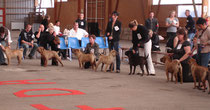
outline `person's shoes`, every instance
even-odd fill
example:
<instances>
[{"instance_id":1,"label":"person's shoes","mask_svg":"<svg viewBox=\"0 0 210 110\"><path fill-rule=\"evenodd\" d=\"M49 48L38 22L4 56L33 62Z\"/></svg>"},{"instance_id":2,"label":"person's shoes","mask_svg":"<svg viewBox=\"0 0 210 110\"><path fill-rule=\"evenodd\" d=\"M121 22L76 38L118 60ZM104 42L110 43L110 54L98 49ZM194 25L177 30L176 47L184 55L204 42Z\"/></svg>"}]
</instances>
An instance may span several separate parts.
<instances>
[{"instance_id":1,"label":"person's shoes","mask_svg":"<svg viewBox=\"0 0 210 110\"><path fill-rule=\"evenodd\" d=\"M120 70L116 70L116 73L120 73Z\"/></svg>"},{"instance_id":2,"label":"person's shoes","mask_svg":"<svg viewBox=\"0 0 210 110\"><path fill-rule=\"evenodd\" d=\"M28 54L29 59L33 59L33 56L29 55Z\"/></svg>"},{"instance_id":3,"label":"person's shoes","mask_svg":"<svg viewBox=\"0 0 210 110\"><path fill-rule=\"evenodd\" d=\"M156 76L156 74L148 74L151 76Z\"/></svg>"},{"instance_id":4,"label":"person's shoes","mask_svg":"<svg viewBox=\"0 0 210 110\"><path fill-rule=\"evenodd\" d=\"M9 64L6 63L1 63L0 65L5 66Z\"/></svg>"},{"instance_id":5,"label":"person's shoes","mask_svg":"<svg viewBox=\"0 0 210 110\"><path fill-rule=\"evenodd\" d=\"M111 72L110 68L108 71L107 69L107 72Z\"/></svg>"}]
</instances>

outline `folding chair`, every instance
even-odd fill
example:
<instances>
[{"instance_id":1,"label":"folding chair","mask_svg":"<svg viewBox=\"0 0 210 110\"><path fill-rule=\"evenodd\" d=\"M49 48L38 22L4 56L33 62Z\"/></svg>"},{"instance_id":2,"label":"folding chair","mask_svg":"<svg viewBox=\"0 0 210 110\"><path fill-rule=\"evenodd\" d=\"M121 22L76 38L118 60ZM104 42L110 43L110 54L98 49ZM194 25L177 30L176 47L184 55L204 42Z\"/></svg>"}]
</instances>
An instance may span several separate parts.
<instances>
[{"instance_id":1,"label":"folding chair","mask_svg":"<svg viewBox=\"0 0 210 110\"><path fill-rule=\"evenodd\" d=\"M79 40L75 37L68 37L68 45L70 58L70 62L72 59L72 53L71 49L80 49L83 47L80 47Z\"/></svg>"},{"instance_id":2,"label":"folding chair","mask_svg":"<svg viewBox=\"0 0 210 110\"><path fill-rule=\"evenodd\" d=\"M81 42L81 46L83 49L83 51L86 47L86 46L89 42L89 38L87 37L82 37Z\"/></svg>"},{"instance_id":3,"label":"folding chair","mask_svg":"<svg viewBox=\"0 0 210 110\"><path fill-rule=\"evenodd\" d=\"M105 49L109 48L108 47L108 42L107 37L105 37L105 41L104 43L104 38L102 37L96 37L95 43L96 42L99 46L99 48L104 49L104 53L105 53Z\"/></svg>"}]
</instances>

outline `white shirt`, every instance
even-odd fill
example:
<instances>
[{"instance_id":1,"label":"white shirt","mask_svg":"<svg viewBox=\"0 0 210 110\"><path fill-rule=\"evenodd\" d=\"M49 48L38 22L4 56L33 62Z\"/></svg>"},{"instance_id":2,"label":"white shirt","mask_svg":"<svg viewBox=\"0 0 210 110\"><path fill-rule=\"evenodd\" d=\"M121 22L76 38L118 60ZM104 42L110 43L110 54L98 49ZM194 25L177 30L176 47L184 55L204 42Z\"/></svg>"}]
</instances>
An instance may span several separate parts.
<instances>
[{"instance_id":1,"label":"white shirt","mask_svg":"<svg viewBox=\"0 0 210 110\"><path fill-rule=\"evenodd\" d=\"M56 35L59 35L60 31L60 27L55 25L54 28L54 32L55 30Z\"/></svg>"},{"instance_id":2,"label":"white shirt","mask_svg":"<svg viewBox=\"0 0 210 110\"><path fill-rule=\"evenodd\" d=\"M73 29L71 29L68 35L68 37L75 37L79 40L81 40L83 36L84 38L87 34L88 35L87 31L83 30L85 29L78 28L77 32Z\"/></svg>"},{"instance_id":3,"label":"white shirt","mask_svg":"<svg viewBox=\"0 0 210 110\"><path fill-rule=\"evenodd\" d=\"M63 33L63 35L64 35L68 36L70 32L70 30L66 29L65 29Z\"/></svg>"}]
</instances>

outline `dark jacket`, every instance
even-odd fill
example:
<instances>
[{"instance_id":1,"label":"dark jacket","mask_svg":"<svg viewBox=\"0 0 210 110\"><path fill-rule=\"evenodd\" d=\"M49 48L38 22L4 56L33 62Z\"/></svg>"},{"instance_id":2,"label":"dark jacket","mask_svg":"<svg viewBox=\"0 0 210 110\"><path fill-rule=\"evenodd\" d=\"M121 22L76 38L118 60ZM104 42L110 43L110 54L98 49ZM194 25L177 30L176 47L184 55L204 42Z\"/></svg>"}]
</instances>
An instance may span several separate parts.
<instances>
[{"instance_id":1,"label":"dark jacket","mask_svg":"<svg viewBox=\"0 0 210 110\"><path fill-rule=\"evenodd\" d=\"M46 31L48 27L48 20L47 19L43 19L41 23L42 24L43 24L45 29L43 30Z\"/></svg>"},{"instance_id":2,"label":"dark jacket","mask_svg":"<svg viewBox=\"0 0 210 110\"><path fill-rule=\"evenodd\" d=\"M108 24L106 30L106 35L107 37L111 36L114 38L110 41L113 42L115 42L120 40L121 26L121 22L117 20L116 21L113 28L112 27L112 23L113 21L108 22ZM108 33L112 34L108 36L107 33Z\"/></svg>"},{"instance_id":3,"label":"dark jacket","mask_svg":"<svg viewBox=\"0 0 210 110\"><path fill-rule=\"evenodd\" d=\"M151 29L152 31L156 33L158 30L158 20L155 18L152 19L152 21L149 17L145 22L145 26L147 29Z\"/></svg>"},{"instance_id":4,"label":"dark jacket","mask_svg":"<svg viewBox=\"0 0 210 110\"><path fill-rule=\"evenodd\" d=\"M138 47L139 42L141 46L142 45L150 40L148 33L149 33L149 32L147 28L141 25L139 25L138 24L137 29L136 31L132 31L132 38L133 48L135 51Z\"/></svg>"},{"instance_id":5,"label":"dark jacket","mask_svg":"<svg viewBox=\"0 0 210 110\"><path fill-rule=\"evenodd\" d=\"M23 40L27 42L32 42L30 41L34 40L34 36L32 31L26 32L25 28L24 30L22 30L19 36L21 37L21 41ZM22 44L23 43L21 43L21 44Z\"/></svg>"},{"instance_id":6,"label":"dark jacket","mask_svg":"<svg viewBox=\"0 0 210 110\"><path fill-rule=\"evenodd\" d=\"M86 22L84 18L83 20L77 19L76 22L78 22L79 26L79 28L81 28L85 30L86 30Z\"/></svg>"},{"instance_id":7,"label":"dark jacket","mask_svg":"<svg viewBox=\"0 0 210 110\"><path fill-rule=\"evenodd\" d=\"M96 57L97 60L99 57L99 45L96 43L95 42L93 46L91 46L91 43L88 43L85 49L84 53L87 54L91 53L92 48L94 50L94 54Z\"/></svg>"},{"instance_id":8,"label":"dark jacket","mask_svg":"<svg viewBox=\"0 0 210 110\"><path fill-rule=\"evenodd\" d=\"M187 18L187 25L185 26L188 31L188 33L195 33L196 29L195 31L195 23L191 15L190 14Z\"/></svg>"}]
</instances>

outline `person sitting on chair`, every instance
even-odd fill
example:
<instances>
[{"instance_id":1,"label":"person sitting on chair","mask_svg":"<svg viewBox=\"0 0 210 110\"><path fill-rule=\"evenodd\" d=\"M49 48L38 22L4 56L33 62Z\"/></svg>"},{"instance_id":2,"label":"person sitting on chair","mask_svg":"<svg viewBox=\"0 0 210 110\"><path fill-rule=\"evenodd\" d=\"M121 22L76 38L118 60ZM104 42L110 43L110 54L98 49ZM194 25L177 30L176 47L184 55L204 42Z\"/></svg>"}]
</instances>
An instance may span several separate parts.
<instances>
[{"instance_id":1,"label":"person sitting on chair","mask_svg":"<svg viewBox=\"0 0 210 110\"><path fill-rule=\"evenodd\" d=\"M79 41L80 47L81 45L81 41L82 37L88 37L88 33L83 29L79 28L79 26L78 22L75 22L74 25L73 29L71 29L68 35L68 37L76 37Z\"/></svg>"},{"instance_id":2,"label":"person sitting on chair","mask_svg":"<svg viewBox=\"0 0 210 110\"><path fill-rule=\"evenodd\" d=\"M22 31L20 34L21 39L20 37L21 46L25 49L24 50L23 54L24 58L25 58L27 50L30 48L28 47L32 47L32 49L29 55L27 56L31 59L32 59L38 47L39 46L35 43L34 42L34 35L31 29L32 26L29 24L25 27L27 28L23 30Z\"/></svg>"}]
</instances>

